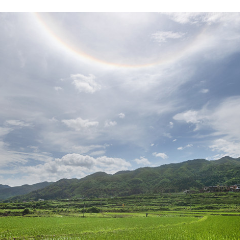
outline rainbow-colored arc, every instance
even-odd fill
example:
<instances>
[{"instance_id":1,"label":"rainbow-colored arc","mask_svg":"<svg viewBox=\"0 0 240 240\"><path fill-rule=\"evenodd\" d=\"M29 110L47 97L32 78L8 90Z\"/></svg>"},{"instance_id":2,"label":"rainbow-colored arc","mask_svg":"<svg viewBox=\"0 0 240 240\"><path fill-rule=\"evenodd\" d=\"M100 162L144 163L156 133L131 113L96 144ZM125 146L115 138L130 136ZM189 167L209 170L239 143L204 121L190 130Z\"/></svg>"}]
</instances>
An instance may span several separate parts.
<instances>
[{"instance_id":1,"label":"rainbow-colored arc","mask_svg":"<svg viewBox=\"0 0 240 240\"><path fill-rule=\"evenodd\" d=\"M87 59L96 63L102 64L113 67L124 68L145 68L163 64L174 61L180 58L192 50L197 43L201 41L201 38L206 29L205 27L195 38L190 45L187 46L183 48L177 52L170 54L163 59L163 58L159 60L149 63L143 64L129 64L115 63L103 60L100 59L88 54L85 52L79 49L77 49L73 46L71 46L71 43L68 43L62 39L56 34L55 34L47 24L46 22L39 13L34 13L34 15L38 22L52 38L53 39L59 43L66 49L79 56L82 58Z\"/></svg>"}]
</instances>

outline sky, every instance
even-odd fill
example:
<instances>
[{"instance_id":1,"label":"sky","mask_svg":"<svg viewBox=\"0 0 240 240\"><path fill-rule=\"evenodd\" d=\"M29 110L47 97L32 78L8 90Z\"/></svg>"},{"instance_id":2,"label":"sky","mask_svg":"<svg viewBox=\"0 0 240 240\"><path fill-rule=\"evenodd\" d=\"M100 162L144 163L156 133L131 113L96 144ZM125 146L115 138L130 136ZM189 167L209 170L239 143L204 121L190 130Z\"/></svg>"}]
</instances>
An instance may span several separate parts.
<instances>
[{"instance_id":1,"label":"sky","mask_svg":"<svg viewBox=\"0 0 240 240\"><path fill-rule=\"evenodd\" d=\"M47 181L56 181L63 178L80 178L98 171L106 172L110 174L123 170L132 170L142 167L152 167L195 159L216 160L227 155L235 158L240 157L240 13L193 13L115 12L100 13L96 12L61 12L43 13L1 12L0 17L0 176L0 184L16 186Z\"/></svg>"}]
</instances>

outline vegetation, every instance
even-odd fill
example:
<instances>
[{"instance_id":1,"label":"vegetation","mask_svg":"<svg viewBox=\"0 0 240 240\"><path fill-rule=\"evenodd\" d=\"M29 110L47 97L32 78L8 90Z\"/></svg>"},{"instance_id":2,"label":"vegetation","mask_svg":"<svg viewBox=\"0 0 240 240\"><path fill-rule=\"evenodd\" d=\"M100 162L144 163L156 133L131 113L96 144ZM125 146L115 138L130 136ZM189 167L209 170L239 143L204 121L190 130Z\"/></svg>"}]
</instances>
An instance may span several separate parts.
<instances>
[{"instance_id":1,"label":"vegetation","mask_svg":"<svg viewBox=\"0 0 240 240\"><path fill-rule=\"evenodd\" d=\"M41 182L43 183L39 183L31 185L26 185L28 184L21 186L15 187L11 187L7 185L0 185L0 200L4 200L9 198L11 197L23 195L31 192L48 186L53 183L49 182Z\"/></svg>"},{"instance_id":2,"label":"vegetation","mask_svg":"<svg viewBox=\"0 0 240 240\"><path fill-rule=\"evenodd\" d=\"M159 167L150 167L140 168L133 171L122 171L112 175L102 172L98 172L81 179L63 179L46 187L23 196L12 198L11 200L16 201L45 199L45 200L56 199L64 199L68 198L75 199L82 198L105 197L128 196L139 194L177 193L187 189L197 190L203 188L204 186L219 185L228 185L240 183L240 158L225 157L218 160L210 161L202 159L191 160L180 163L163 165Z\"/></svg>"},{"instance_id":3,"label":"vegetation","mask_svg":"<svg viewBox=\"0 0 240 240\"><path fill-rule=\"evenodd\" d=\"M0 239L71 239L182 239L213 239L217 240L226 239L236 240L240 238L239 226L240 222L240 202L239 193L228 193L209 193L187 194L164 193L151 195L135 195L126 197L86 199L53 201L20 202L10 203L0 203Z\"/></svg>"},{"instance_id":4,"label":"vegetation","mask_svg":"<svg viewBox=\"0 0 240 240\"><path fill-rule=\"evenodd\" d=\"M64 179L22 196L16 196L8 199L4 196L5 201L0 204L0 239L57 239L61 240L86 239L186 239L229 239L234 240L240 239L239 227L240 223L240 192L202 192L197 190L203 186L236 184L240 182L240 159L225 157L217 161L194 160L176 164L171 164L153 168L141 168L134 171L122 171L112 175L104 173L96 173L81 179ZM13 189L11 187L2 185L0 192ZM192 190L183 192L186 188Z\"/></svg>"}]
</instances>

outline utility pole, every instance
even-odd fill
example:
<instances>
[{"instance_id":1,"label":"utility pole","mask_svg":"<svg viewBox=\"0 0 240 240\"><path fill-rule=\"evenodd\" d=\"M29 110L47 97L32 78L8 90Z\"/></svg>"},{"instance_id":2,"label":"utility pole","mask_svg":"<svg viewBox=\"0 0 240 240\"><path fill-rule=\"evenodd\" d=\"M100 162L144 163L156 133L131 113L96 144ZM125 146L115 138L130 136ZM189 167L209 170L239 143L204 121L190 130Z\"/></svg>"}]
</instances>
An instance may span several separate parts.
<instances>
[{"instance_id":1,"label":"utility pole","mask_svg":"<svg viewBox=\"0 0 240 240\"><path fill-rule=\"evenodd\" d=\"M83 217L84 217L85 209L85 203L84 201L83 213Z\"/></svg>"}]
</instances>

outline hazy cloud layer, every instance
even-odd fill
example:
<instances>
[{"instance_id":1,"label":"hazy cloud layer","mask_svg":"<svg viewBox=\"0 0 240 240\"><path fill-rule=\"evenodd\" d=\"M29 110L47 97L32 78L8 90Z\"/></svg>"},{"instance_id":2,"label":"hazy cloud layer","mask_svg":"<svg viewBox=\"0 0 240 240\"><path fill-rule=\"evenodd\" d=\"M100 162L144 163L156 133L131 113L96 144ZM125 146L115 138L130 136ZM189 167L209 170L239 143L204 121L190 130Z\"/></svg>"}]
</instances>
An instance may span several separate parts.
<instances>
[{"instance_id":1,"label":"hazy cloud layer","mask_svg":"<svg viewBox=\"0 0 240 240\"><path fill-rule=\"evenodd\" d=\"M33 183L46 180L57 180L61 178L82 177L96 171L105 171L112 173L116 171L183 161L196 158L214 159L226 155L239 157L240 131L239 125L240 119L239 69L240 53L240 13L192 13L187 13L0 13L0 52L1 56L0 73L0 147L1 183L15 185L21 183Z\"/></svg>"}]
</instances>

